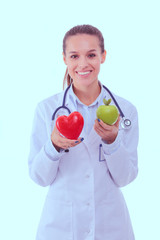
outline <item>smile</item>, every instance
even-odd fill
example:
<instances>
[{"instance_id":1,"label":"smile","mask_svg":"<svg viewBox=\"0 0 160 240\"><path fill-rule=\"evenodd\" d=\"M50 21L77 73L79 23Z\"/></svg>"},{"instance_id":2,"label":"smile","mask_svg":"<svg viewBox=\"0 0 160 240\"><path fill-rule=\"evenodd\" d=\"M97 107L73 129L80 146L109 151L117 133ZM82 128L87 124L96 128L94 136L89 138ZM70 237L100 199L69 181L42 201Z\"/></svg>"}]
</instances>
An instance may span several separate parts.
<instances>
[{"instance_id":1,"label":"smile","mask_svg":"<svg viewBox=\"0 0 160 240\"><path fill-rule=\"evenodd\" d=\"M88 71L84 72L75 72L78 74L82 76L90 74L92 71Z\"/></svg>"}]
</instances>

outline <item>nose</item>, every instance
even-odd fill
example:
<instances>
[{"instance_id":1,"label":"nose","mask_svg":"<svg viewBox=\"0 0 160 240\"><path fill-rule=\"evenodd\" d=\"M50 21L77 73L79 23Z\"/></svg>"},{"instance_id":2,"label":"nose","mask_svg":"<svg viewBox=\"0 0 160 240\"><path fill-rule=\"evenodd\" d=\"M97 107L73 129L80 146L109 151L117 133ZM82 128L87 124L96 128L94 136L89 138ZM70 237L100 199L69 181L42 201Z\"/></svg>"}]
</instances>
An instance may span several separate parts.
<instances>
[{"instance_id":1,"label":"nose","mask_svg":"<svg viewBox=\"0 0 160 240\"><path fill-rule=\"evenodd\" d=\"M86 58L87 57L80 57L78 64L78 67L82 69L86 68L87 66L88 68L88 62Z\"/></svg>"}]
</instances>

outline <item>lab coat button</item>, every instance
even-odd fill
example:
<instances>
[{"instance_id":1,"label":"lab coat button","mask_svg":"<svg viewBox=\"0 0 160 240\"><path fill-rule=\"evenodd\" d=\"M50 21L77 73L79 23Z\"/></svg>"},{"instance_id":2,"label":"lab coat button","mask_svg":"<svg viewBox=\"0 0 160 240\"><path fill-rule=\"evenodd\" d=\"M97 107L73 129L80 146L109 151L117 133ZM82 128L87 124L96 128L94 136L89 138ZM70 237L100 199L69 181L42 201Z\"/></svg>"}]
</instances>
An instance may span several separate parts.
<instances>
[{"instance_id":1,"label":"lab coat button","mask_svg":"<svg viewBox=\"0 0 160 240\"><path fill-rule=\"evenodd\" d=\"M87 178L89 178L91 176L87 174L86 177Z\"/></svg>"},{"instance_id":2,"label":"lab coat button","mask_svg":"<svg viewBox=\"0 0 160 240\"><path fill-rule=\"evenodd\" d=\"M87 203L87 206L90 206L90 203Z\"/></svg>"}]
</instances>

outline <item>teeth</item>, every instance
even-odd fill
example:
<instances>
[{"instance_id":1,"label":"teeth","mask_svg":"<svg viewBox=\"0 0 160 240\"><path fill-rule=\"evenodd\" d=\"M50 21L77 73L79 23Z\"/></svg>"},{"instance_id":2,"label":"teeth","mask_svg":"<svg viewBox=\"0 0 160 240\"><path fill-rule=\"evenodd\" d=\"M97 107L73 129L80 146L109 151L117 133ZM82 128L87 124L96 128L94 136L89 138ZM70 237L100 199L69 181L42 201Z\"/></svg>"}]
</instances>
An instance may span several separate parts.
<instances>
[{"instance_id":1,"label":"teeth","mask_svg":"<svg viewBox=\"0 0 160 240\"><path fill-rule=\"evenodd\" d=\"M87 72L78 72L78 74L83 75L89 74L91 72L89 71Z\"/></svg>"}]
</instances>

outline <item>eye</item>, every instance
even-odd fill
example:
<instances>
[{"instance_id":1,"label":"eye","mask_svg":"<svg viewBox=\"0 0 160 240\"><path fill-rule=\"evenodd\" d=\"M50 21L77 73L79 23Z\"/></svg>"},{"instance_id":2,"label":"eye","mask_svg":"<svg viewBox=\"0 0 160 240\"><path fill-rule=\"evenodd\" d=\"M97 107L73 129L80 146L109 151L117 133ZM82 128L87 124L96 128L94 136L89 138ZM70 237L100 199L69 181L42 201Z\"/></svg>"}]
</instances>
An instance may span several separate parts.
<instances>
[{"instance_id":1,"label":"eye","mask_svg":"<svg viewBox=\"0 0 160 240\"><path fill-rule=\"evenodd\" d=\"M93 52L92 54L89 54L88 57L90 58L94 58L96 56Z\"/></svg>"},{"instance_id":2,"label":"eye","mask_svg":"<svg viewBox=\"0 0 160 240\"><path fill-rule=\"evenodd\" d=\"M74 59L78 58L78 55L71 55L70 58Z\"/></svg>"}]
</instances>

